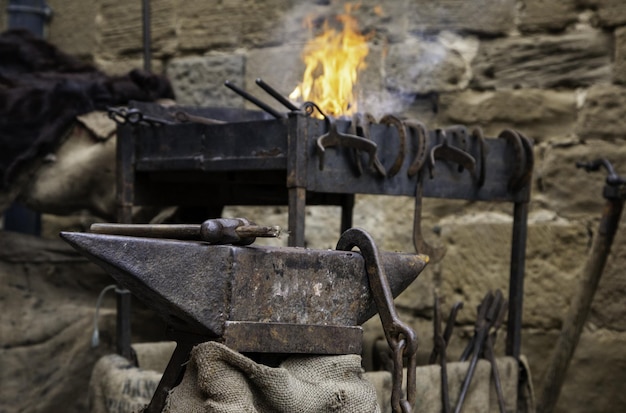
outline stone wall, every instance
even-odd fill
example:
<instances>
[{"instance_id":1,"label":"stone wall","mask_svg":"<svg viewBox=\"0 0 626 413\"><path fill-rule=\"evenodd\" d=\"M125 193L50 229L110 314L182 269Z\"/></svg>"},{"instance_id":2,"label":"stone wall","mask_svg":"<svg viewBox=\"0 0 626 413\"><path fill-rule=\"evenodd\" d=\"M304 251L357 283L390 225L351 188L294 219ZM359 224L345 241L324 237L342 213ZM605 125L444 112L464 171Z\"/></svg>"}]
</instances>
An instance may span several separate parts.
<instances>
[{"instance_id":1,"label":"stone wall","mask_svg":"<svg viewBox=\"0 0 626 413\"><path fill-rule=\"evenodd\" d=\"M360 86L360 108L378 114L394 111L423 121L430 127L453 124L480 125L490 137L506 127L518 128L535 141L536 167L534 173L526 268L523 352L529 359L537 386L575 288L603 207L604 174L587 174L573 167L576 161L606 156L626 176L626 3L622 0L439 0L398 0L391 2L362 1L356 13L363 30L371 33L370 52ZM329 17L342 10L342 2L281 0L249 1L152 0L153 68L170 76L180 104L243 106L247 104L222 85L227 78L249 90L258 90L253 81L259 76L285 93L294 88L303 70L299 54L310 34L301 23L306 16ZM476 304L489 287L506 289L512 212L508 206L426 200L426 220L436 230L430 235L449 249L442 263L432 266L397 302L404 316L412 318L420 333L423 351L430 350L431 292L436 286L445 296L447 305L460 298L465 301L460 327L451 346L453 355L459 352L471 331ZM626 278L622 275L626 262L626 236L622 230L616 241L556 411L581 412L613 412L626 410L626 349ZM121 73L141 65L141 2L47 0L55 12L48 39L66 51L94 62L108 73ZM354 224L369 229L385 250L411 251L411 235L412 199L359 196L355 211ZM337 208L310 208L307 217L307 242L311 247L332 248L337 239L338 213ZM284 207L265 210L229 208L227 215L245 214L263 223L287 225ZM436 103L423 97L436 91ZM4 10L8 0L0 0L0 10Z\"/></svg>"}]
</instances>

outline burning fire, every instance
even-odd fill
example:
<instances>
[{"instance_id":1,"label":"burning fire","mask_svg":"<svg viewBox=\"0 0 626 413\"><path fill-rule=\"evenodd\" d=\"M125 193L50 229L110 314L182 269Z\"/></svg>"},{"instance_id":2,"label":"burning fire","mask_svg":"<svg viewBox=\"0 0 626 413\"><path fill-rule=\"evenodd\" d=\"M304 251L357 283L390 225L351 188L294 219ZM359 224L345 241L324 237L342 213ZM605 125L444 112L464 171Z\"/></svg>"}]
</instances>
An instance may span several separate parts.
<instances>
[{"instance_id":1,"label":"burning fire","mask_svg":"<svg viewBox=\"0 0 626 413\"><path fill-rule=\"evenodd\" d=\"M364 61L369 51L367 42L368 36L362 35L359 30L357 21L351 14L353 6L346 4L345 13L335 17L344 29L339 31L329 26L328 20L324 22L322 33L308 42L304 48L302 57L306 67L302 81L289 96L292 100L301 101L313 101L328 115L337 116L354 114L357 110L356 94L354 88L357 82L357 76L359 71L365 68Z\"/></svg>"}]
</instances>

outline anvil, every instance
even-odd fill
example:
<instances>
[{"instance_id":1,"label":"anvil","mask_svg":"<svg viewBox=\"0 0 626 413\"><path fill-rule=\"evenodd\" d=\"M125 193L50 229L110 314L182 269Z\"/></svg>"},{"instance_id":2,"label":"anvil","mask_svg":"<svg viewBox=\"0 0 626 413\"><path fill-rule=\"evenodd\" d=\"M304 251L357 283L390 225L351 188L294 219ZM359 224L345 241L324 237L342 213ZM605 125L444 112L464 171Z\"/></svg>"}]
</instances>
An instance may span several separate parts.
<instances>
[{"instance_id":1,"label":"anvil","mask_svg":"<svg viewBox=\"0 0 626 413\"><path fill-rule=\"evenodd\" d=\"M368 279L363 258L359 252L283 247L212 245L204 242L111 235L62 232L61 237L90 259L101 266L120 284L164 318L167 324L175 330L222 340L227 345L242 352L303 353L336 354L360 352L360 325L377 312ZM394 298L420 274L429 257L414 254L382 253L381 258ZM346 340L337 339L342 333Z\"/></svg>"}]
</instances>

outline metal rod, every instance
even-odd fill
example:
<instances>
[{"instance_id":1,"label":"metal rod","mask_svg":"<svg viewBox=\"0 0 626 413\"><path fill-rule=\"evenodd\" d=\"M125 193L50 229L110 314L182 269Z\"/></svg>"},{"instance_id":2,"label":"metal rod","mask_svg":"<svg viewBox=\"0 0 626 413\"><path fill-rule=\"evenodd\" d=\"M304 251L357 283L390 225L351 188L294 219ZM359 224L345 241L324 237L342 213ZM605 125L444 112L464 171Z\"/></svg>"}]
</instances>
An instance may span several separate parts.
<instances>
[{"instance_id":1,"label":"metal rod","mask_svg":"<svg viewBox=\"0 0 626 413\"><path fill-rule=\"evenodd\" d=\"M134 201L135 172L134 167L135 163L134 148L136 138L138 133L137 128L123 127L118 129L118 136L116 152L116 190L117 218L118 222L127 223L132 223L132 206ZM116 291L116 301L117 305L116 320L116 350L118 354L127 357L132 354L131 342L132 332L131 314L132 308L132 296L130 292L120 286Z\"/></svg>"},{"instance_id":2,"label":"metal rod","mask_svg":"<svg viewBox=\"0 0 626 413\"><path fill-rule=\"evenodd\" d=\"M121 287L116 290L117 318L116 325L116 349L117 353L135 364L136 362L131 345L131 319L130 315L132 311L132 295L130 291Z\"/></svg>"},{"instance_id":3,"label":"metal rod","mask_svg":"<svg viewBox=\"0 0 626 413\"><path fill-rule=\"evenodd\" d=\"M297 106L278 92L278 91L265 82L261 78L257 78L255 81L257 85L258 85L269 94L282 104L287 108L293 111L299 110L298 106Z\"/></svg>"},{"instance_id":4,"label":"metal rod","mask_svg":"<svg viewBox=\"0 0 626 413\"><path fill-rule=\"evenodd\" d=\"M227 122L220 120L206 117L202 116L194 115L184 111L176 111L173 115L176 120L180 122L191 122L208 125L226 124Z\"/></svg>"},{"instance_id":5,"label":"metal rod","mask_svg":"<svg viewBox=\"0 0 626 413\"><path fill-rule=\"evenodd\" d=\"M142 7L143 29L143 50L144 70L151 71L151 31L150 0L142 0Z\"/></svg>"},{"instance_id":6,"label":"metal rod","mask_svg":"<svg viewBox=\"0 0 626 413\"><path fill-rule=\"evenodd\" d=\"M525 266L525 261L527 230L528 202L516 202L514 205L514 217L511 252L509 291L509 312L507 328L506 354L518 359L521 353L521 335L523 303L523 293Z\"/></svg>"},{"instance_id":7,"label":"metal rod","mask_svg":"<svg viewBox=\"0 0 626 413\"><path fill-rule=\"evenodd\" d=\"M246 92L227 80L224 85L247 100L254 104L266 112L278 119L286 117L285 115L277 111L255 97Z\"/></svg>"}]
</instances>

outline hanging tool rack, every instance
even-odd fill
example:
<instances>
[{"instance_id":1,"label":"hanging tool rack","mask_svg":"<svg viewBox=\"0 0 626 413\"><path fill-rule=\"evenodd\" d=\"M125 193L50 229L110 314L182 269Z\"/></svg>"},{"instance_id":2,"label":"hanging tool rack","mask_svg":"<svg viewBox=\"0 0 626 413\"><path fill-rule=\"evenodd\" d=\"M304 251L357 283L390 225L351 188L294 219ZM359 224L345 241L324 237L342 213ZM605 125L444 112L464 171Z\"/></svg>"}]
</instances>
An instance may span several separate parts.
<instances>
[{"instance_id":1,"label":"hanging tool rack","mask_svg":"<svg viewBox=\"0 0 626 413\"><path fill-rule=\"evenodd\" d=\"M367 115L356 115L350 119L336 119L322 114L321 119L311 115L320 113L312 102L287 113L273 113L229 108L165 107L155 104L132 102L128 108L110 110L110 115L118 121L117 167L118 191L118 221L131 224L133 206L144 205L208 207L218 215L225 205L288 205L289 246L304 246L305 205L340 205L342 209L342 230L351 228L355 193L415 197L414 241L416 250L438 260L442 252L425 243L421 235L420 221L422 197L513 203L513 220L506 354L518 358L520 354L521 321L528 207L533 160L532 142L518 132L506 129L496 137L484 137L481 130L458 125L439 129L429 129L419 122L403 121L389 114L378 121Z\"/></svg>"}]
</instances>

